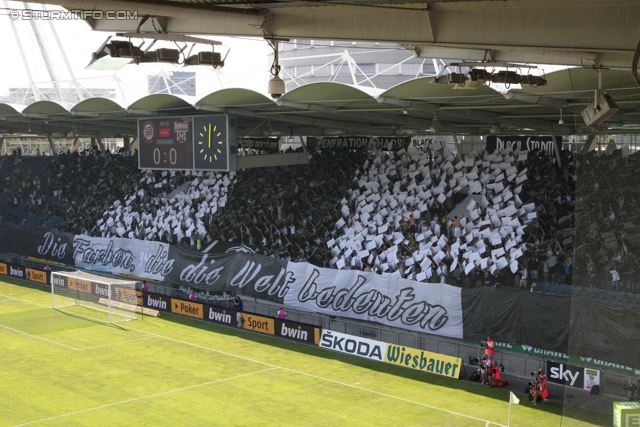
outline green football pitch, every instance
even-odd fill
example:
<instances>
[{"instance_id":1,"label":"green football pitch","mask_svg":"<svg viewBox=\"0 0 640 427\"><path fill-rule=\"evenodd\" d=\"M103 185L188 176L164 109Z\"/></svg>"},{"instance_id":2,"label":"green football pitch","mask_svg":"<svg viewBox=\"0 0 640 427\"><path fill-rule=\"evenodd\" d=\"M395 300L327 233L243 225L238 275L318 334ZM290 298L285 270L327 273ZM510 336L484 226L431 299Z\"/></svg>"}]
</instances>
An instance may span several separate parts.
<instances>
[{"instance_id":1,"label":"green football pitch","mask_svg":"<svg viewBox=\"0 0 640 427\"><path fill-rule=\"evenodd\" d=\"M99 311L62 312L51 308L51 297L47 288L11 279L0 281L0 426L392 426L507 426L509 406L507 392L411 370L239 330L209 324L171 315L155 318L144 316L115 326L84 318L85 314L101 316ZM533 407L522 394L521 405L512 405L511 426L594 426L592 413L562 418L562 405L554 404Z\"/></svg>"}]
</instances>

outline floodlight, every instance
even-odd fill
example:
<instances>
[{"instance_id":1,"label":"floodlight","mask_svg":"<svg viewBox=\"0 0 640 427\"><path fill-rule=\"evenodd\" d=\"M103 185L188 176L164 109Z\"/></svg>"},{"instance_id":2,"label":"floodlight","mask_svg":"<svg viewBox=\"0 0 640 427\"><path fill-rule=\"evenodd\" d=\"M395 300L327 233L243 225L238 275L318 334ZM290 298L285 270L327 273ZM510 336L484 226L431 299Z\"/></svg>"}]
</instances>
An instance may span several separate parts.
<instances>
[{"instance_id":1,"label":"floodlight","mask_svg":"<svg viewBox=\"0 0 640 427\"><path fill-rule=\"evenodd\" d=\"M132 62L132 61L139 62L144 55L144 53L140 48L129 41L125 40L114 40L110 42L110 36L97 51L92 54L92 58L86 69L109 70L115 71Z\"/></svg>"},{"instance_id":2,"label":"floodlight","mask_svg":"<svg viewBox=\"0 0 640 427\"><path fill-rule=\"evenodd\" d=\"M547 84L547 83L546 79L540 76L536 76L532 75L528 74L530 75L524 75L520 76L520 84L526 84L533 87L543 86Z\"/></svg>"},{"instance_id":3,"label":"floodlight","mask_svg":"<svg viewBox=\"0 0 640 427\"><path fill-rule=\"evenodd\" d=\"M198 44L204 44L212 47L221 44L217 41L192 37L178 34L132 33L118 33L116 37L126 37L126 40L111 40L111 36L107 38L100 48L92 54L92 59L86 69L110 70L115 71L130 63L165 63L191 65L208 65L217 68L224 66L224 61L229 52L229 49L222 59L221 54L216 52L202 52L192 55L185 53L187 43L193 43L191 49ZM175 43L178 49L160 48L156 50L149 50L158 41L171 41ZM131 39L149 39L153 41L143 50L144 41L138 46L133 43ZM183 47L177 45L179 41L186 44Z\"/></svg>"},{"instance_id":4,"label":"floodlight","mask_svg":"<svg viewBox=\"0 0 640 427\"><path fill-rule=\"evenodd\" d=\"M220 68L224 66L224 62L221 58L221 54L217 52L200 52L195 55L190 56L185 60L185 65L207 65L212 66L215 68Z\"/></svg>"},{"instance_id":5,"label":"floodlight","mask_svg":"<svg viewBox=\"0 0 640 427\"><path fill-rule=\"evenodd\" d=\"M145 54L142 62L149 62L170 63L175 64L180 63L180 56L181 52L177 49L172 49L162 48L154 51L150 51Z\"/></svg>"},{"instance_id":6,"label":"floodlight","mask_svg":"<svg viewBox=\"0 0 640 427\"><path fill-rule=\"evenodd\" d=\"M511 71L500 71L493 74L491 80L493 83L512 84L519 84L520 82L521 76L516 73L517 72Z\"/></svg>"},{"instance_id":7,"label":"floodlight","mask_svg":"<svg viewBox=\"0 0 640 427\"><path fill-rule=\"evenodd\" d=\"M451 73L449 74L448 75L448 83L451 84L464 84L467 79L467 78L466 74L458 73Z\"/></svg>"}]
</instances>

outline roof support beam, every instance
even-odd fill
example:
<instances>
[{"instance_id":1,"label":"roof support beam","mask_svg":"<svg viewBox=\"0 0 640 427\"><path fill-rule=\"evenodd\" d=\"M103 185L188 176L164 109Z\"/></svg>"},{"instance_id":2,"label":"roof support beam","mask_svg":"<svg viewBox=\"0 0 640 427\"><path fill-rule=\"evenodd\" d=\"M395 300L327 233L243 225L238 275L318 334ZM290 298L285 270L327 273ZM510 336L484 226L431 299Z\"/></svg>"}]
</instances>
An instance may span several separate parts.
<instances>
[{"instance_id":1,"label":"roof support beam","mask_svg":"<svg viewBox=\"0 0 640 427\"><path fill-rule=\"evenodd\" d=\"M271 115L268 119L282 122L314 127L320 127L347 131L352 132L361 132L365 134L372 134L373 128L368 125L343 121L331 120L293 115L289 114L282 114L280 115ZM201 105L196 107L202 110L230 114L247 117L255 118L266 114L273 113L273 111L255 111L233 108L210 107Z\"/></svg>"},{"instance_id":2,"label":"roof support beam","mask_svg":"<svg viewBox=\"0 0 640 427\"><path fill-rule=\"evenodd\" d=\"M47 135L47 137L51 151L52 154L54 155L58 154L57 153L54 142L52 136L53 135L49 132Z\"/></svg>"},{"instance_id":3,"label":"roof support beam","mask_svg":"<svg viewBox=\"0 0 640 427\"><path fill-rule=\"evenodd\" d=\"M256 9L248 2L239 2L231 7L221 6L202 6L191 3L166 1L154 2L114 0L35 0L36 3L58 4L68 9L137 11L140 19L146 15L163 19L162 26L167 33L202 35L208 34L264 37L265 32L271 36L293 39L342 40L385 42L397 42L416 52L421 57L574 65L620 67L630 68L637 41L637 18L640 14L640 3L634 0L618 1L614 6L604 1L587 3L575 0L556 2L525 0L481 1L416 1L411 4L404 2L358 2L350 5L331 2L276 2L257 5L263 9ZM86 19L95 30L113 32L136 31L140 20ZM150 19L141 26L140 31L155 31Z\"/></svg>"}]
</instances>

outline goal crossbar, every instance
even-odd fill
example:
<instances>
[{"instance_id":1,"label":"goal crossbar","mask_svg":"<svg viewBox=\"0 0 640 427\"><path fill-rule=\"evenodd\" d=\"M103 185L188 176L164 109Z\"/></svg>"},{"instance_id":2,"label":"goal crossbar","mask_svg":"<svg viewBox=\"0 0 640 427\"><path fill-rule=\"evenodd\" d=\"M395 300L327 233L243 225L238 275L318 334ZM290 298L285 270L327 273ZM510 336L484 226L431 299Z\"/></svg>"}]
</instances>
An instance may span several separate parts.
<instances>
[{"instance_id":1,"label":"goal crossbar","mask_svg":"<svg viewBox=\"0 0 640 427\"><path fill-rule=\"evenodd\" d=\"M52 308L64 311L70 307L76 306L88 309L87 314L74 312L73 314L109 323L136 319L135 312L121 308L127 306L138 306L138 299L135 287L136 281L115 279L80 271L71 272L52 272L51 279ZM106 320L104 315L98 315L92 311L107 313Z\"/></svg>"}]
</instances>

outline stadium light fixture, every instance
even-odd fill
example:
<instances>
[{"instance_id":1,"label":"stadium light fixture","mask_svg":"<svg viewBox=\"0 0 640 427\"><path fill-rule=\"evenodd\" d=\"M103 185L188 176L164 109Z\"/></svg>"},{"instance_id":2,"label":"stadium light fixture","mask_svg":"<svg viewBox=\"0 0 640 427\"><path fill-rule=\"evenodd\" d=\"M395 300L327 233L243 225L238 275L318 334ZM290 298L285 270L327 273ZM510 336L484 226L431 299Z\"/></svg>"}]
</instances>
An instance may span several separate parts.
<instances>
[{"instance_id":1,"label":"stadium light fixture","mask_svg":"<svg viewBox=\"0 0 640 427\"><path fill-rule=\"evenodd\" d=\"M196 65L209 65L215 68L221 68L230 50L228 49L223 59L220 52L213 52L214 46L223 44L218 41L177 34L153 33L134 33L117 33L115 37L121 37L126 39L113 39L109 36L98 50L92 54L92 58L86 69L106 70L115 71L131 63L162 63L181 64L185 66ZM173 42L179 49L168 48L150 49L159 41ZM211 52L198 52L193 55L190 54L195 45L211 45ZM140 45L134 44L133 39L144 39ZM187 43L192 43L189 53L185 54ZM152 40L144 51L145 39ZM177 43L185 43L182 47Z\"/></svg>"},{"instance_id":2,"label":"stadium light fixture","mask_svg":"<svg viewBox=\"0 0 640 427\"><path fill-rule=\"evenodd\" d=\"M178 49L161 48L159 49L147 52L145 54L141 61L146 63L151 62L164 63L179 64L182 51Z\"/></svg>"},{"instance_id":3,"label":"stadium light fixture","mask_svg":"<svg viewBox=\"0 0 640 427\"><path fill-rule=\"evenodd\" d=\"M144 53L140 47L134 45L131 41L125 40L112 40L110 35L96 52L92 53L92 58L86 69L105 70L116 71L135 60L139 62L140 58L144 57Z\"/></svg>"},{"instance_id":4,"label":"stadium light fixture","mask_svg":"<svg viewBox=\"0 0 640 427\"><path fill-rule=\"evenodd\" d=\"M454 89L476 89L482 86L487 82L508 85L528 85L534 87L543 86L547 84L546 79L542 76L538 76L530 74L522 75L515 71L509 71L509 68L516 69L522 68L529 69L537 68L536 66L522 65L500 62L483 63L481 62L463 62L459 63L453 63L449 65L458 67L458 73L453 73L443 74L435 78L431 83L454 85ZM487 67L500 68L506 68L506 70L498 71L493 73L486 70ZM469 71L462 73L459 67L470 67Z\"/></svg>"},{"instance_id":5,"label":"stadium light fixture","mask_svg":"<svg viewBox=\"0 0 640 427\"><path fill-rule=\"evenodd\" d=\"M220 68L224 66L224 61L221 57L221 54L217 52L200 52L196 54L189 56L185 61L185 65L206 65L213 66L213 68Z\"/></svg>"}]
</instances>

